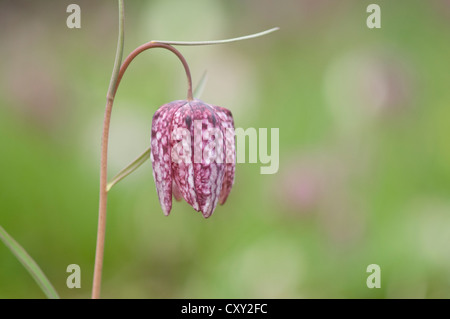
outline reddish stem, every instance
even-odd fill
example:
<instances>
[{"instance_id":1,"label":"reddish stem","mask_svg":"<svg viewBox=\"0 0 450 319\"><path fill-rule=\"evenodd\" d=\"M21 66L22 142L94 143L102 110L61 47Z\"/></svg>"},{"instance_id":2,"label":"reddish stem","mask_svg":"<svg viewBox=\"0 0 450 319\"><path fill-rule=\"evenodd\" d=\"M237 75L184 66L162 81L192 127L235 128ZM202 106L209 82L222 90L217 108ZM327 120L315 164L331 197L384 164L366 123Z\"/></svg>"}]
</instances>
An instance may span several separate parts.
<instances>
[{"instance_id":1,"label":"reddish stem","mask_svg":"<svg viewBox=\"0 0 450 319\"><path fill-rule=\"evenodd\" d=\"M172 52L179 58L182 63L185 70L188 82L188 89L187 100L193 100L192 87L192 82L190 70L188 65L185 59L181 53L177 49L170 45L165 44L151 41L142 45L138 47L128 55L128 56L124 61L120 69L117 81L116 87L113 93L113 99L115 95L120 82L126 70L133 59L139 54L148 49L155 48L163 48L168 50Z\"/></svg>"},{"instance_id":2,"label":"reddish stem","mask_svg":"<svg viewBox=\"0 0 450 319\"><path fill-rule=\"evenodd\" d=\"M140 46L130 53L121 66L115 87L112 93L108 92L107 101L105 109L102 138L101 155L99 212L96 250L92 298L96 299L100 298L100 292L103 263L106 225L107 199L108 194L107 185L107 160L108 150L109 132L112 109L115 95L120 82L127 68L133 59L142 52L148 49L155 48L164 48L174 53L180 60L184 66L188 82L188 100L193 100L192 89L192 83L190 71L187 62L179 51L170 45L154 42L149 42Z\"/></svg>"}]
</instances>

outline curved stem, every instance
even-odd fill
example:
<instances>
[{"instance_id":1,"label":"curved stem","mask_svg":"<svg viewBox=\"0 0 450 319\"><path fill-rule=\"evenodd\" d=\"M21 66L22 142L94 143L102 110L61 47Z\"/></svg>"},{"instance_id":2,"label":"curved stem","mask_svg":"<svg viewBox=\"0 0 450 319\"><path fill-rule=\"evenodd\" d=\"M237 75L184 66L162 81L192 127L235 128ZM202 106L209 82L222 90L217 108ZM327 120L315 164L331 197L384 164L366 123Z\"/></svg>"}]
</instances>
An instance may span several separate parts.
<instances>
[{"instance_id":1,"label":"curved stem","mask_svg":"<svg viewBox=\"0 0 450 319\"><path fill-rule=\"evenodd\" d=\"M120 171L108 182L107 187L107 191L109 192L113 186L135 171L144 163L150 158L151 147L148 147L144 152ZM203 90L207 77L206 70L198 84L193 93L193 97L198 100Z\"/></svg>"},{"instance_id":2,"label":"curved stem","mask_svg":"<svg viewBox=\"0 0 450 319\"><path fill-rule=\"evenodd\" d=\"M187 62L179 51L170 45L153 42L149 42L140 46L130 53L121 66L119 72L114 72L110 84L107 97L107 102L105 110L102 138L100 182L99 217L98 225L97 241L92 298L97 300L100 296L101 278L103 263L104 248L106 224L107 197L108 193L107 172L107 159L110 122L114 98L121 80L126 70L133 59L145 50L153 48L164 48L174 53L180 60L184 66L188 82L188 89L187 100L193 100L191 74ZM119 43L116 58L116 63L121 57L121 50L123 47L123 35L119 37ZM123 27L120 29L123 31Z\"/></svg>"},{"instance_id":3,"label":"curved stem","mask_svg":"<svg viewBox=\"0 0 450 319\"><path fill-rule=\"evenodd\" d=\"M188 65L185 59L181 53L171 45L161 43L153 41L144 44L138 47L130 53L123 63L120 69L117 81L117 84L114 91L113 96L114 97L117 90L119 84L126 70L133 59L138 55L144 51L153 48L163 48L168 50L172 52L179 58L183 65L187 77L188 83L188 89L187 100L193 100L192 87L192 82L190 70Z\"/></svg>"},{"instance_id":4,"label":"curved stem","mask_svg":"<svg viewBox=\"0 0 450 319\"><path fill-rule=\"evenodd\" d=\"M113 71L107 95L107 101L105 111L102 137L101 144L100 184L99 199L99 209L98 224L96 248L95 259L93 283L92 294L92 299L96 299L100 298L101 279L102 275L105 236L106 222L107 196L107 159L110 119L114 94L117 89L119 72L119 67L121 63L123 53L124 35L124 4L123 0L118 0L119 8L119 30L118 41L114 65Z\"/></svg>"}]
</instances>

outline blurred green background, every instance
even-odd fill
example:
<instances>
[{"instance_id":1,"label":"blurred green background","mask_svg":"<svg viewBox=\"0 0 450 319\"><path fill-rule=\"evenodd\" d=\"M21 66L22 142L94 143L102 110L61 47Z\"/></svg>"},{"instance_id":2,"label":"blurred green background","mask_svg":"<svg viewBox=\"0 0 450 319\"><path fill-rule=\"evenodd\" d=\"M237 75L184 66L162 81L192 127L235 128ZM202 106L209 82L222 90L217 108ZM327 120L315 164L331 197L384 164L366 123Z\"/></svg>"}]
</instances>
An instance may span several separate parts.
<instances>
[{"instance_id":1,"label":"blurred green background","mask_svg":"<svg viewBox=\"0 0 450 319\"><path fill-rule=\"evenodd\" d=\"M110 191L108 211L102 298L450 298L450 122L450 0L354 1L310 0L306 1L230 0L161 1L126 1L125 55L142 43L152 40L210 40L239 36L279 26L282 30L258 39L210 47L179 47L190 65L195 84L206 69L208 77L202 100L226 107L233 111L236 127L280 128L280 168L276 175L260 175L260 164L237 164L235 185L226 204L217 208L213 216L206 221L185 202L175 203L170 217L164 217L158 201L149 162ZM33 256L63 298L90 298L97 226L100 141L106 92L111 74L117 39L117 1L0 1L0 224ZM139 56L129 68L118 91L112 116L109 161L110 177L148 147L152 114L162 104L186 97L186 81L181 65L171 53L154 49ZM0 298L44 298L42 291L8 249L0 243ZM72 2L81 6L81 29L66 28L66 7ZM66 267L74 263L81 266L81 289L66 288ZM366 8L371 2L381 5L381 29L368 29ZM367 265L375 263L381 267L381 289L367 289Z\"/></svg>"}]
</instances>

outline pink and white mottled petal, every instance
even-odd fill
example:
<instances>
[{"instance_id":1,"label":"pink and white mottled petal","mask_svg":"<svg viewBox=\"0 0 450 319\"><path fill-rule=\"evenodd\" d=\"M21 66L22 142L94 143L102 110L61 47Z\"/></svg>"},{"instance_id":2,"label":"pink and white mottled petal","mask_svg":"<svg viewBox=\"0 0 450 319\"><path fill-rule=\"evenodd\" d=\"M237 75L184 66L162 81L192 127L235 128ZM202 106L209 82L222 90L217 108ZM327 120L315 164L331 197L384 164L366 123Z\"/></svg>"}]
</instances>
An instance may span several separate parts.
<instances>
[{"instance_id":1,"label":"pink and white mottled petal","mask_svg":"<svg viewBox=\"0 0 450 319\"><path fill-rule=\"evenodd\" d=\"M234 183L235 175L235 163L236 159L235 140L234 123L231 111L225 108L217 106L214 106L217 115L221 120L222 127L225 132L224 139L225 137L225 163L225 174L221 191L219 199L219 203L222 205L225 203Z\"/></svg>"},{"instance_id":2,"label":"pink and white mottled petal","mask_svg":"<svg viewBox=\"0 0 450 319\"><path fill-rule=\"evenodd\" d=\"M201 212L206 219L214 212L217 205L223 181L225 169L223 134L220 118L217 117L213 108L209 105L198 100L194 100L190 104L192 108L194 123L202 125L194 129L194 133L201 130L201 145L193 145L201 149L202 157L200 163L194 163L194 179L195 189ZM221 139L219 147L223 147L220 153L221 157L218 162L216 158L218 150L211 148L211 158L208 157L209 152L205 152L205 148L210 148L210 142L217 146L215 139L217 135L217 130L219 130Z\"/></svg>"},{"instance_id":3,"label":"pink and white mottled petal","mask_svg":"<svg viewBox=\"0 0 450 319\"><path fill-rule=\"evenodd\" d=\"M169 215L172 205L172 195L177 200L184 198L195 210L200 211L205 218L211 216L219 202L223 204L230 192L234 182L235 164L236 157L235 152L234 124L231 112L224 108L207 104L199 100L191 101L175 101L162 106L155 114L152 123L151 152L150 156L153 168L153 173L159 198L164 214Z\"/></svg>"},{"instance_id":4,"label":"pink and white mottled petal","mask_svg":"<svg viewBox=\"0 0 450 319\"><path fill-rule=\"evenodd\" d=\"M172 122L172 131L171 148L173 153L172 156L172 170L174 180L182 196L188 204L190 204L195 210L199 211L200 207L198 201L194 183L194 169L192 161L193 126L192 119L192 113L191 106L187 103L178 109L178 111L174 114Z\"/></svg>"},{"instance_id":5,"label":"pink and white mottled petal","mask_svg":"<svg viewBox=\"0 0 450 319\"><path fill-rule=\"evenodd\" d=\"M163 211L166 216L169 215L172 207L172 174L170 152L170 141L171 123L173 115L180 106L186 102L180 101L175 101L164 105L155 112L152 122L151 139L151 158L153 170L153 176L155 181L158 197Z\"/></svg>"},{"instance_id":6,"label":"pink and white mottled petal","mask_svg":"<svg viewBox=\"0 0 450 319\"><path fill-rule=\"evenodd\" d=\"M173 179L172 186L172 190L173 196L177 201L181 201L181 200L183 197L180 190L179 189L177 185Z\"/></svg>"}]
</instances>

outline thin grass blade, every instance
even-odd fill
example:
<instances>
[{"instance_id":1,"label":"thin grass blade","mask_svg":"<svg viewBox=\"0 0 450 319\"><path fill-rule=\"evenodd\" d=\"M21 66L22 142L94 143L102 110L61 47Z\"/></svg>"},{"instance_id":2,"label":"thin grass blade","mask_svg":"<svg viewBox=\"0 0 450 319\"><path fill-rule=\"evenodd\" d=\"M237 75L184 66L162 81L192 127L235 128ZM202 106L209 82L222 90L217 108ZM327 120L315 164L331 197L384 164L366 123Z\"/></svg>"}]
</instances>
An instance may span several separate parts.
<instances>
[{"instance_id":1,"label":"thin grass blade","mask_svg":"<svg viewBox=\"0 0 450 319\"><path fill-rule=\"evenodd\" d=\"M266 35L275 31L279 30L279 27L276 27L257 33L243 36L229 39L218 40L204 41L175 41L155 40L151 41L153 42L157 42L172 45L196 46L205 45L212 45L228 43L255 38L265 35Z\"/></svg>"},{"instance_id":2,"label":"thin grass blade","mask_svg":"<svg viewBox=\"0 0 450 319\"><path fill-rule=\"evenodd\" d=\"M46 296L50 299L58 299L60 298L53 286L38 265L33 259L18 242L13 239L4 229L4 228L0 226L0 238L27 270L37 283Z\"/></svg>"}]
</instances>

